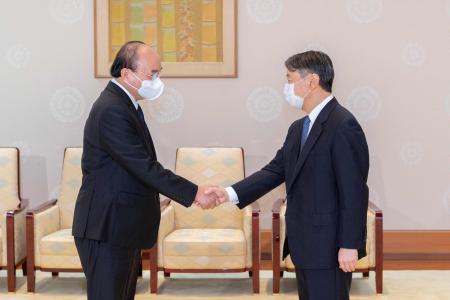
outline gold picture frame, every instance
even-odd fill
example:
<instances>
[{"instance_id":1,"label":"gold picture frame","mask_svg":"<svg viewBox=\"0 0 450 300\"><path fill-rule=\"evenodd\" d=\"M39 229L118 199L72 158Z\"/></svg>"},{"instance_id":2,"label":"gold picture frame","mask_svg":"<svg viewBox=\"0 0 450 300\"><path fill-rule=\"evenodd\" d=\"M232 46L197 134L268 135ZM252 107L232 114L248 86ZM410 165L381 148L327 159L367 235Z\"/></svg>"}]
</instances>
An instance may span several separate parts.
<instances>
[{"instance_id":1,"label":"gold picture frame","mask_svg":"<svg viewBox=\"0 0 450 300\"><path fill-rule=\"evenodd\" d=\"M94 10L95 78L110 78L109 70L117 50L126 42L130 40L142 40L160 53L163 69L161 77L237 77L237 0L94 0Z\"/></svg>"}]
</instances>

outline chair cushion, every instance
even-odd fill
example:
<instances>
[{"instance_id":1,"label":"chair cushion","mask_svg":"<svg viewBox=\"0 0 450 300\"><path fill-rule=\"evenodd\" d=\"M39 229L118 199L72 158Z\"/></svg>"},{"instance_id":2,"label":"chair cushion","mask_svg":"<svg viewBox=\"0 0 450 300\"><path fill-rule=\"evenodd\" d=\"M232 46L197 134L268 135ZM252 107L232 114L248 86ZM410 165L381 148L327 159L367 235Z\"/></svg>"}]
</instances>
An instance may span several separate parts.
<instances>
[{"instance_id":1,"label":"chair cushion","mask_svg":"<svg viewBox=\"0 0 450 300\"><path fill-rule=\"evenodd\" d=\"M165 238L163 245L163 251L164 255L163 262L165 268L172 269L241 269L246 267L246 242L243 230L229 229L180 229L174 231Z\"/></svg>"},{"instance_id":2,"label":"chair cushion","mask_svg":"<svg viewBox=\"0 0 450 300\"><path fill-rule=\"evenodd\" d=\"M174 231L165 238L163 246L164 255L177 256L190 256L194 255L207 256L227 256L246 255L246 242L243 230L227 229L180 229Z\"/></svg>"},{"instance_id":3,"label":"chair cushion","mask_svg":"<svg viewBox=\"0 0 450 300\"><path fill-rule=\"evenodd\" d=\"M71 229L63 229L50 234L42 238L40 244L40 255L65 256L79 256L75 246L74 239L71 232Z\"/></svg>"}]
</instances>

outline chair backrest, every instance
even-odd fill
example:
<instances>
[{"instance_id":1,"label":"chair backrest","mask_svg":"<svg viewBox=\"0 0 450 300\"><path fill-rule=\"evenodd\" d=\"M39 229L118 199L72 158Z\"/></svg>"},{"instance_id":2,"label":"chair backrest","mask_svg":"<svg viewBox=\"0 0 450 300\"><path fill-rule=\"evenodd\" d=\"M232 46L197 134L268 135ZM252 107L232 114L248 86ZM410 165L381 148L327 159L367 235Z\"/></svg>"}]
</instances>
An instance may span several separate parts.
<instances>
[{"instance_id":1,"label":"chair backrest","mask_svg":"<svg viewBox=\"0 0 450 300\"><path fill-rule=\"evenodd\" d=\"M4 224L5 214L7 210L13 210L17 208L20 203L19 194L19 150L16 148L0 148L0 224Z\"/></svg>"},{"instance_id":2,"label":"chair backrest","mask_svg":"<svg viewBox=\"0 0 450 300\"><path fill-rule=\"evenodd\" d=\"M244 160L243 150L240 148L180 148L177 150L176 167L176 173L181 176L186 178L197 184L212 184L226 187L237 182L245 177ZM188 209L172 200L175 213L175 225L177 229L184 228L218 228L243 229L243 212L231 203L226 203L220 206L210 210L203 210L193 205Z\"/></svg>"},{"instance_id":3,"label":"chair backrest","mask_svg":"<svg viewBox=\"0 0 450 300\"><path fill-rule=\"evenodd\" d=\"M71 228L72 226L75 204L81 184L82 178L81 164L82 148L66 148L65 150L63 162L62 175L60 190L60 196L58 199L58 204L60 212L61 229Z\"/></svg>"}]
</instances>

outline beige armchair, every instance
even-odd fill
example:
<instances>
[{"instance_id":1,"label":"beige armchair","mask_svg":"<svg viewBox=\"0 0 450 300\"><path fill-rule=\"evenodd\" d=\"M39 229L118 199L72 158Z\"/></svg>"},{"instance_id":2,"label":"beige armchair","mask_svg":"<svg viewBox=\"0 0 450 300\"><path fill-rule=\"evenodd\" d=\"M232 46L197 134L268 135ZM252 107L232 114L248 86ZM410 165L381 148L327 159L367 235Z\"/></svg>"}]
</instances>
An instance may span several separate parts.
<instances>
[{"instance_id":1,"label":"beige armchair","mask_svg":"<svg viewBox=\"0 0 450 300\"><path fill-rule=\"evenodd\" d=\"M359 260L357 264L356 272L362 272L364 277L369 277L369 271L375 271L376 287L377 293L382 293L383 277L383 218L382 211L369 201L369 207L367 215L367 245L366 243L367 256ZM286 204L284 199L280 199L274 203L272 211L273 215L273 237L272 241L273 277L273 293L279 293L280 287L280 279L283 275L283 271L295 272L295 267L289 255L286 259L282 261L282 251L285 238L285 220Z\"/></svg>"},{"instance_id":2,"label":"beige armchair","mask_svg":"<svg viewBox=\"0 0 450 300\"><path fill-rule=\"evenodd\" d=\"M19 150L16 148L0 148L0 270L7 269L8 285L8 292L14 292L16 288L16 268L21 265L26 276L26 255L25 230L25 215L28 204L28 200L21 200L20 195L20 180L19 171L20 167L19 156Z\"/></svg>"},{"instance_id":3,"label":"beige armchair","mask_svg":"<svg viewBox=\"0 0 450 300\"><path fill-rule=\"evenodd\" d=\"M211 210L203 210L194 206L186 208L173 201L166 200L162 202L161 221L157 243L150 252L151 284L151 293L157 293L157 271L164 271L166 277L175 272L190 273L248 272L253 281L253 293L259 293L259 258L260 254L259 231L259 208L257 204L241 210L231 203L224 204ZM242 148L181 148L177 150L176 167L176 173L198 184L215 184L223 186L228 186L244 178L244 157Z\"/></svg>"},{"instance_id":4,"label":"beige armchair","mask_svg":"<svg viewBox=\"0 0 450 300\"><path fill-rule=\"evenodd\" d=\"M52 272L53 276L57 276L59 272L77 272L82 271L81 264L71 231L75 203L81 183L82 176L81 169L81 162L82 148L66 148L64 155L61 185L60 187L61 191L59 199L52 200L32 210L27 213L27 234L28 279L28 292L35 292L35 271L38 270Z\"/></svg>"}]
</instances>

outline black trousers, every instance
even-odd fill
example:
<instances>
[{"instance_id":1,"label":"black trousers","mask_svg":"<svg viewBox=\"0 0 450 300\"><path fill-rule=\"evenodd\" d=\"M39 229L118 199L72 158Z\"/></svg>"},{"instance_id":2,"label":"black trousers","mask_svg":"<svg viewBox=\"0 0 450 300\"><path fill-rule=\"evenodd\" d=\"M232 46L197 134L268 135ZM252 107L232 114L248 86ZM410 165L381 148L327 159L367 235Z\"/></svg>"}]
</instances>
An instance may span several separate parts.
<instances>
[{"instance_id":1,"label":"black trousers","mask_svg":"<svg viewBox=\"0 0 450 300\"><path fill-rule=\"evenodd\" d=\"M333 269L304 269L296 270L296 275L298 286L298 292L300 300L349 300L349 295L352 278L352 273L346 273L338 268Z\"/></svg>"},{"instance_id":2,"label":"black trousers","mask_svg":"<svg viewBox=\"0 0 450 300\"><path fill-rule=\"evenodd\" d=\"M137 279L140 266L140 249L133 249L110 245L110 244L94 240L79 238L75 238L75 243L87 281L87 288L88 300L133 300L135 295Z\"/></svg>"}]
</instances>

